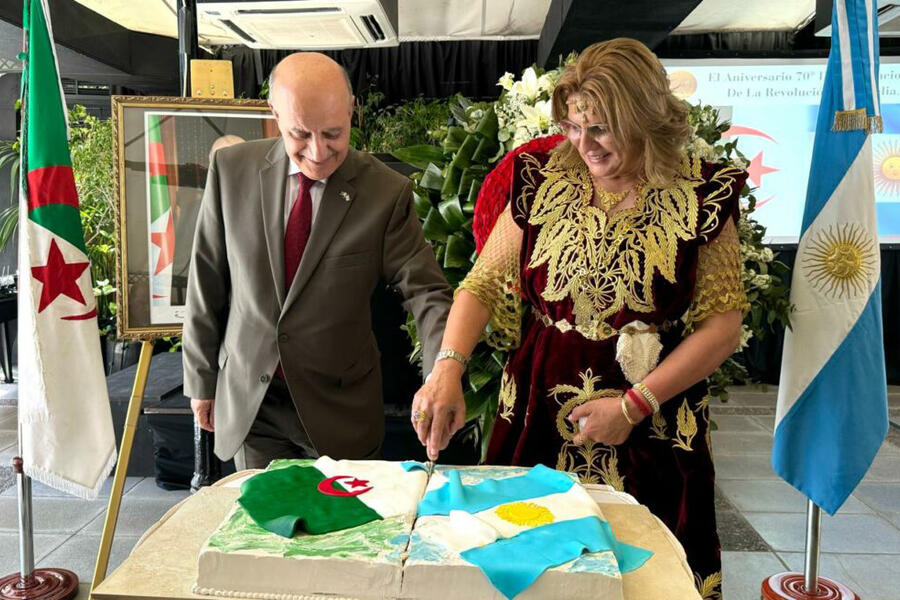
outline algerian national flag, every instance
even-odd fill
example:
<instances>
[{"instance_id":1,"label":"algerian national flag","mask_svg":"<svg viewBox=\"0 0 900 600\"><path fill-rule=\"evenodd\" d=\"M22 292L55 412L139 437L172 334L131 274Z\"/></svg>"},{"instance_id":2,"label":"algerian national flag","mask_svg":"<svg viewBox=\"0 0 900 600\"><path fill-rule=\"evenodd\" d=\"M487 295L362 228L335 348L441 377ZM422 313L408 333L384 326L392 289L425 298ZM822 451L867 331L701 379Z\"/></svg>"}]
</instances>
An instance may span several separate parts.
<instances>
[{"instance_id":1,"label":"algerian national flag","mask_svg":"<svg viewBox=\"0 0 900 600\"><path fill-rule=\"evenodd\" d=\"M27 46L23 78L23 117L19 238L19 402L20 440L26 475L64 492L90 499L95 498L115 462L115 441L101 356L96 308L67 139L67 125L46 1L25 0L23 17Z\"/></svg>"},{"instance_id":2,"label":"algerian national flag","mask_svg":"<svg viewBox=\"0 0 900 600\"><path fill-rule=\"evenodd\" d=\"M241 495L238 501L256 523L265 529L284 537L292 537L297 533L322 534L358 526L375 520L401 515L413 516L425 487L427 476L420 470L407 472L401 464L384 461L336 461L328 457L321 457L310 466L291 466L267 470L246 480L241 487Z\"/></svg>"},{"instance_id":3,"label":"algerian national flag","mask_svg":"<svg viewBox=\"0 0 900 600\"><path fill-rule=\"evenodd\" d=\"M458 471L451 471L448 478L438 473L432 476L428 492L419 504L418 516L449 515L448 521L431 521L426 527L441 529L430 538L440 539L442 544L479 568L496 588L507 598L513 598L529 586L546 570L573 560L586 552L613 551L621 573L637 569L650 558L652 552L617 541L608 523L587 491L567 474L538 465L522 476L484 481L475 485L464 485Z\"/></svg>"},{"instance_id":4,"label":"algerian national flag","mask_svg":"<svg viewBox=\"0 0 900 600\"><path fill-rule=\"evenodd\" d=\"M148 113L146 117L147 145L148 198L150 219L149 250L149 263L151 303L151 320L155 322L166 319L161 313L158 317L153 314L159 312L156 307L170 307L171 284L175 247L175 237L166 160L159 115Z\"/></svg>"}]
</instances>

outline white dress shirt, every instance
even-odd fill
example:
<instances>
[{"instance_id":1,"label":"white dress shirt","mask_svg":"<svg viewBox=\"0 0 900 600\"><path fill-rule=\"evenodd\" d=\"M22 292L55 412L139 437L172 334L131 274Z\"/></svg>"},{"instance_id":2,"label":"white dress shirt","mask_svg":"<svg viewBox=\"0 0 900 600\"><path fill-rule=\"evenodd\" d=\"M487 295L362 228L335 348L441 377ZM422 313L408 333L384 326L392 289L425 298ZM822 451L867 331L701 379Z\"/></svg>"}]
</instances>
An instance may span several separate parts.
<instances>
[{"instance_id":1,"label":"white dress shirt","mask_svg":"<svg viewBox=\"0 0 900 600\"><path fill-rule=\"evenodd\" d=\"M286 231L291 210L297 199L299 188L299 177L300 169L293 161L289 159L289 169L284 202L284 227ZM313 183L310 190L312 205L311 223L314 224L327 182L328 178L324 178Z\"/></svg>"}]
</instances>

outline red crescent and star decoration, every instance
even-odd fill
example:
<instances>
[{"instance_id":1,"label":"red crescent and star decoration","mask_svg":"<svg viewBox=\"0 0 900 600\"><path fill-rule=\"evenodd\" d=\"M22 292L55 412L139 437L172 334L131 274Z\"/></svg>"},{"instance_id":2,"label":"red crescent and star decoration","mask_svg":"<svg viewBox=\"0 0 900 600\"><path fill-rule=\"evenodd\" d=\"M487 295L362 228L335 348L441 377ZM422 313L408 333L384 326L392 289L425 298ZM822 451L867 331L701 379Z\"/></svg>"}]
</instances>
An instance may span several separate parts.
<instances>
[{"instance_id":1,"label":"red crescent and star decoration","mask_svg":"<svg viewBox=\"0 0 900 600\"><path fill-rule=\"evenodd\" d=\"M371 490L372 487L367 480L362 480L352 476L346 475L339 475L325 479L318 484L317 488L320 493L330 496L347 497L358 496ZM343 483L350 491L345 491L334 487L334 483L341 483L341 480L351 480Z\"/></svg>"}]
</instances>

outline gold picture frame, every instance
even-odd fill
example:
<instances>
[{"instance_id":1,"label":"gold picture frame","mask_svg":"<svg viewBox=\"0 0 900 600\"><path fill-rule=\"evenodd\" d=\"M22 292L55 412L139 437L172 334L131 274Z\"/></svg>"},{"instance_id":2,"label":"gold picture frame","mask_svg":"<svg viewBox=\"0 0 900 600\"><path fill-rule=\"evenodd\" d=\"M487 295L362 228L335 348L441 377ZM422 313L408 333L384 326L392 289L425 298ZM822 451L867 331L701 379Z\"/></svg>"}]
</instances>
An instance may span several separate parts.
<instances>
[{"instance_id":1,"label":"gold picture frame","mask_svg":"<svg viewBox=\"0 0 900 600\"><path fill-rule=\"evenodd\" d=\"M115 148L115 190L118 212L116 237L117 303L117 331L119 338L148 340L181 334L187 278L190 264L190 249L211 154L224 145L279 135L265 100L144 96L112 96L112 123Z\"/></svg>"}]
</instances>

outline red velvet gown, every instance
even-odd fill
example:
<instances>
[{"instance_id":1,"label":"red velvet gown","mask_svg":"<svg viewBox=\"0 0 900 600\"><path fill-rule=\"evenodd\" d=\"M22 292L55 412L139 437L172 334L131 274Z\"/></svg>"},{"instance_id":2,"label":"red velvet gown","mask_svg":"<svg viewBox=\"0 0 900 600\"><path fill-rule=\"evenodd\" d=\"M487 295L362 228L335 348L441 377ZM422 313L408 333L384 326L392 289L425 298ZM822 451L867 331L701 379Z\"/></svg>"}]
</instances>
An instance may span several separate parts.
<instances>
[{"instance_id":1,"label":"red velvet gown","mask_svg":"<svg viewBox=\"0 0 900 600\"><path fill-rule=\"evenodd\" d=\"M640 422L623 445L573 444L574 426L564 418L578 405L599 397L620 396L632 385L617 358L617 343L622 333L647 332L661 343L659 363L677 346L692 326L713 313L746 308L736 227L739 210L738 198L747 173L685 156L679 178L668 188L643 188L636 206L609 217L591 204L594 191L588 171L581 162L546 153L520 154L514 158L509 211L522 236L515 277L505 276L506 294L493 293L505 280L500 264L476 266L462 286L475 294L491 309L493 321L504 321L511 330L510 314L517 309L521 338L513 345L504 371L499 407L487 454L487 464L532 465L539 463L578 474L584 483L604 483L631 494L665 522L683 544L703 597L721 598L721 567L714 506L714 468L710 448L707 387L701 382L664 403L659 414ZM518 296L518 308L508 307L509 297ZM494 324L493 334L501 332L503 324ZM482 257L490 254L491 238Z\"/></svg>"}]
</instances>

